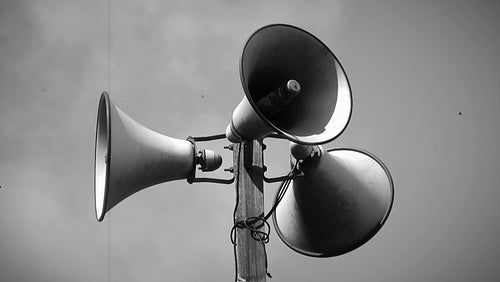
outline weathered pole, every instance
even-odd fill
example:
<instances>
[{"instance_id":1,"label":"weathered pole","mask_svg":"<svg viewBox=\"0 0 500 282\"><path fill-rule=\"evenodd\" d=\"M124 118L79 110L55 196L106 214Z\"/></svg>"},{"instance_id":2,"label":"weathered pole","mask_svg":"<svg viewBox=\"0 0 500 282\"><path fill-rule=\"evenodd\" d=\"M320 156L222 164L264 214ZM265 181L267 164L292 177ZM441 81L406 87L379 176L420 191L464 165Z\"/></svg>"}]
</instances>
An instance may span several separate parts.
<instances>
[{"instance_id":1,"label":"weathered pole","mask_svg":"<svg viewBox=\"0 0 500 282\"><path fill-rule=\"evenodd\" d=\"M263 216L264 212L263 170L262 145L262 140L255 140L253 141L247 141L233 145L233 156L235 172L236 188L236 204L234 218L235 224L251 217L258 217ZM235 228L235 233L236 281L259 282L266 281L266 255L262 242L253 238L249 229L245 228Z\"/></svg>"}]
</instances>

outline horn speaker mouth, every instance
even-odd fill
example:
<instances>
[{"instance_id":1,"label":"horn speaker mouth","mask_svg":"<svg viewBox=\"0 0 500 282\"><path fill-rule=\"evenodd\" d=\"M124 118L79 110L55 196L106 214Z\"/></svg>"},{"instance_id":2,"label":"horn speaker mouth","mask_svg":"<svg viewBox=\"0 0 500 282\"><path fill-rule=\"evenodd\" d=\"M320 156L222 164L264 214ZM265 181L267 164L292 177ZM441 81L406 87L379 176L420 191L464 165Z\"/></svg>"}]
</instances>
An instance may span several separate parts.
<instances>
[{"instance_id":1,"label":"horn speaker mouth","mask_svg":"<svg viewBox=\"0 0 500 282\"><path fill-rule=\"evenodd\" d=\"M98 109L95 145L94 177L94 195L96 216L98 221L102 221L106 210L107 189L109 181L109 168L111 136L110 132L111 128L110 123L110 100L107 92L103 92L101 96Z\"/></svg>"},{"instance_id":2,"label":"horn speaker mouth","mask_svg":"<svg viewBox=\"0 0 500 282\"><path fill-rule=\"evenodd\" d=\"M245 95L258 116L276 132L297 143L306 144L320 144L328 142L334 139L344 131L350 119L352 108L351 89L345 71L335 56L326 45L313 35L306 31L294 26L283 24L273 24L261 28L253 33L247 41L243 49L240 62L240 76ZM300 84L301 94L296 97L276 115L267 114L259 108L258 101L278 87L293 78Z\"/></svg>"},{"instance_id":3,"label":"horn speaker mouth","mask_svg":"<svg viewBox=\"0 0 500 282\"><path fill-rule=\"evenodd\" d=\"M309 161L305 180L293 180L293 188L286 193L273 215L273 223L278 236L289 248L303 255L314 257L329 257L338 256L349 252L361 246L372 238L384 225L392 209L394 198L394 184L390 173L386 166L377 157L370 153L359 149L349 148L335 148L326 151L321 160L316 159Z\"/></svg>"}]
</instances>

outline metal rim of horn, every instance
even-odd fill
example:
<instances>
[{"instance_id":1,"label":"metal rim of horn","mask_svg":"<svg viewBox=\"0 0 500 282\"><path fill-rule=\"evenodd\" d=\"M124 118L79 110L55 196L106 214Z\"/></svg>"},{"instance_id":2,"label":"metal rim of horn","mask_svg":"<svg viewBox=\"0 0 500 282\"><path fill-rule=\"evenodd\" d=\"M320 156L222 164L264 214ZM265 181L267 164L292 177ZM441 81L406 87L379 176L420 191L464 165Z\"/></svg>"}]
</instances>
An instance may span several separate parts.
<instances>
[{"instance_id":1,"label":"metal rim of horn","mask_svg":"<svg viewBox=\"0 0 500 282\"><path fill-rule=\"evenodd\" d=\"M95 140L94 176L94 204L97 221L102 221L106 210L107 192L109 181L109 172L110 154L111 136L110 113L110 104L108 92L104 92L101 96L99 103L98 110ZM105 161L99 161L99 159L103 159Z\"/></svg>"},{"instance_id":2,"label":"metal rim of horn","mask_svg":"<svg viewBox=\"0 0 500 282\"><path fill-rule=\"evenodd\" d=\"M252 126L242 126L245 130L251 128L259 128L263 136L249 136L254 139L264 137L274 132L296 143L303 144L321 144L329 142L338 137L346 128L350 120L352 112L352 97L350 84L344 69L335 55L322 41L312 34L300 28L286 24L272 24L260 28L248 38L241 54L240 63L240 77L245 96L241 104L249 104L257 116L263 123L255 122L255 117L248 118L253 122ZM301 93L275 117L271 117L263 113L256 102L265 95L290 79L297 80L300 85ZM245 137L245 132L239 132L237 122L233 113L233 118L228 129L232 129L232 136ZM236 108L235 112L249 112L247 109L240 111ZM264 129L267 125L269 132Z\"/></svg>"},{"instance_id":3,"label":"metal rim of horn","mask_svg":"<svg viewBox=\"0 0 500 282\"><path fill-rule=\"evenodd\" d=\"M372 160L385 175L387 177L388 191L389 195L386 200L388 203L385 207L385 212L379 218L379 220L373 222L372 227L368 230L364 230L362 236L358 236L356 240L337 246L321 250L313 248L297 246L302 242L294 242L290 237L295 230L283 230L277 218L284 204L286 206L286 201L281 201L272 217L274 226L279 238L291 249L303 255L322 258L338 256L354 250L358 248L367 242L380 230L387 220L392 208L394 200L394 185L392 177L388 169L380 159L374 155L364 150L355 148L343 147L329 149L325 151L330 155L340 152L350 152L362 155ZM285 207L283 217L288 217L292 216L290 210L294 208L298 209L295 196L290 200L293 207ZM332 226L320 226L326 228L325 234L330 235ZM302 210L294 211L294 215L305 216ZM288 196L286 194L294 193L294 189L288 189L284 198ZM299 232L307 233L309 230L302 230ZM341 222L337 227L343 227ZM337 238L329 238L334 241ZM323 216L326 212L321 211ZM301 217L298 221L304 220ZM300 226L300 223L294 222ZM296 220L293 217L292 221Z\"/></svg>"}]
</instances>

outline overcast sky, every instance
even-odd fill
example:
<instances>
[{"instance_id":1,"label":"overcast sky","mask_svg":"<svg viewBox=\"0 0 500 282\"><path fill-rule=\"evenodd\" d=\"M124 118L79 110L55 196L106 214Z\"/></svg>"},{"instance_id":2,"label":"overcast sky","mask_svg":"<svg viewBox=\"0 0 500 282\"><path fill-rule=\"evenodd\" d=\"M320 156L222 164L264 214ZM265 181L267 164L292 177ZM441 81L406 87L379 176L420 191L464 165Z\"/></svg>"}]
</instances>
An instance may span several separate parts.
<instances>
[{"instance_id":1,"label":"overcast sky","mask_svg":"<svg viewBox=\"0 0 500 282\"><path fill-rule=\"evenodd\" d=\"M100 224L95 220L93 193L93 171L95 124L100 92L109 90L111 100L136 121L160 133L177 138L223 133L233 110L243 96L238 67L241 50L248 36L259 27L273 23L295 24L319 37L338 57L350 78L354 101L353 116L345 134L324 147L351 146L368 150L383 160L393 175L396 190L394 208L385 226L372 240L353 252L331 259L314 259L297 254L282 243L273 230L267 250L272 281L500 281L498 269L500 258L500 180L500 110L500 1L167 1L109 1L0 0L0 281L232 281L234 277L234 256L229 237L235 200L234 185L189 184L185 181L168 182L146 189L123 201ZM286 173L288 142L267 140L266 161L270 174ZM208 145L224 155L224 167L231 166L231 154L222 150L226 141ZM267 210L277 185L265 185Z\"/></svg>"}]
</instances>

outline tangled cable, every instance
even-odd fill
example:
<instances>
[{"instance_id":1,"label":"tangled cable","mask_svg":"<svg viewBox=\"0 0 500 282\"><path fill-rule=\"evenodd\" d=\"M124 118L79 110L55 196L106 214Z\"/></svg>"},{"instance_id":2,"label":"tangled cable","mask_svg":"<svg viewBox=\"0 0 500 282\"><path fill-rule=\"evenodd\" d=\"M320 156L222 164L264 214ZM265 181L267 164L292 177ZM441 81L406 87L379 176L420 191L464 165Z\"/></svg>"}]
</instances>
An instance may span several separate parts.
<instances>
[{"instance_id":1,"label":"tangled cable","mask_svg":"<svg viewBox=\"0 0 500 282\"><path fill-rule=\"evenodd\" d=\"M235 259L235 263L237 258L236 253L236 228L244 229L248 229L253 239L261 242L263 249L265 258L265 262L266 274L269 278L272 278L271 274L267 271L268 267L267 254L265 244L269 242L270 229L270 225L264 217L249 217L244 220L236 222L233 226L231 230L231 241L234 247ZM264 231L260 230L264 225Z\"/></svg>"},{"instance_id":2,"label":"tangled cable","mask_svg":"<svg viewBox=\"0 0 500 282\"><path fill-rule=\"evenodd\" d=\"M298 165L298 161L287 176L286 180L282 182L278 190L273 206L265 216L257 216L249 217L234 223L230 233L230 238L233 245L235 261L235 268L237 272L236 238L236 228L250 230L250 234L253 239L260 242L263 248L265 259L266 274L269 278L273 278L268 271L268 265L267 254L265 244L269 242L269 238L271 229L268 220L275 211L280 202L283 198L291 182ZM233 215L233 218L235 218L239 202L239 196L237 192L236 204ZM236 272L236 278L238 276Z\"/></svg>"}]
</instances>

